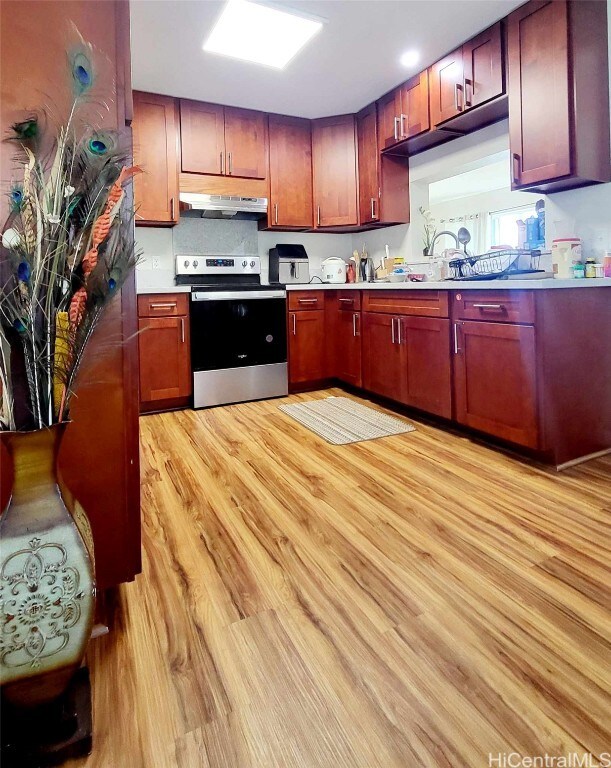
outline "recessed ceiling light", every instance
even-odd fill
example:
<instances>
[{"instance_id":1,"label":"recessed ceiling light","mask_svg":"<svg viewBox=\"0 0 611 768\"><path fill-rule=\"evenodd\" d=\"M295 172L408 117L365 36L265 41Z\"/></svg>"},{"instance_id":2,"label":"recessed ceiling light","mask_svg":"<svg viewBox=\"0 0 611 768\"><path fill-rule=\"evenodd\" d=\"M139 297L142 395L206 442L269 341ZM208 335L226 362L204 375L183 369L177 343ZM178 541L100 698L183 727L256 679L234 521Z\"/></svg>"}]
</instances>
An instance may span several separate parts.
<instances>
[{"instance_id":1,"label":"recessed ceiling light","mask_svg":"<svg viewBox=\"0 0 611 768\"><path fill-rule=\"evenodd\" d=\"M412 67L418 63L420 57L418 52L414 50L406 51L400 58L400 63L405 67Z\"/></svg>"},{"instance_id":2,"label":"recessed ceiling light","mask_svg":"<svg viewBox=\"0 0 611 768\"><path fill-rule=\"evenodd\" d=\"M211 34L203 45L205 51L224 55L281 69L293 58L296 54L322 27L322 22L318 21L247 0L229 0Z\"/></svg>"}]
</instances>

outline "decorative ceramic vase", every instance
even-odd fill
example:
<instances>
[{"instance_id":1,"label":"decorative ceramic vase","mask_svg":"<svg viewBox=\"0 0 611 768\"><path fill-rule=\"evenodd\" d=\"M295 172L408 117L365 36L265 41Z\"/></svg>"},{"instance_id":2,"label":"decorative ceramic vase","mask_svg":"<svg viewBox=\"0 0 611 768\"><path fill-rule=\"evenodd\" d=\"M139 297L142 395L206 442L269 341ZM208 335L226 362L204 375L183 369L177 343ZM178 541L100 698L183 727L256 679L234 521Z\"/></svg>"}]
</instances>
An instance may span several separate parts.
<instances>
[{"instance_id":1,"label":"decorative ceramic vase","mask_svg":"<svg viewBox=\"0 0 611 768\"><path fill-rule=\"evenodd\" d=\"M3 700L19 707L34 707L51 702L64 692L82 661L90 635L94 616L95 596L93 545L89 523L81 508L61 485L57 470L57 457L66 424L56 424L50 428L31 432L0 432L0 437L13 461L14 479L12 496L0 519L0 621L4 627L0 630L0 679Z\"/></svg>"}]
</instances>

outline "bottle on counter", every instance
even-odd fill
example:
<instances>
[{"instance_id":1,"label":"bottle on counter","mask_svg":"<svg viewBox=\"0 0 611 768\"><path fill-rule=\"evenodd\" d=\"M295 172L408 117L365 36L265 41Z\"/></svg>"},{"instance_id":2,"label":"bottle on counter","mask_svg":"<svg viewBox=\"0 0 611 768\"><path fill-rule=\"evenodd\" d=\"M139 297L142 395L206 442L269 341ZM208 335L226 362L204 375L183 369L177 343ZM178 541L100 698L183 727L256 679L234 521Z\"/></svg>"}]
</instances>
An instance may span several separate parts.
<instances>
[{"instance_id":1,"label":"bottle on counter","mask_svg":"<svg viewBox=\"0 0 611 768\"><path fill-rule=\"evenodd\" d=\"M572 277L578 279L585 278L585 266L582 262L573 264L572 269Z\"/></svg>"},{"instance_id":2,"label":"bottle on counter","mask_svg":"<svg viewBox=\"0 0 611 768\"><path fill-rule=\"evenodd\" d=\"M586 259L585 264L585 278L596 278L596 260L590 257Z\"/></svg>"},{"instance_id":3,"label":"bottle on counter","mask_svg":"<svg viewBox=\"0 0 611 768\"><path fill-rule=\"evenodd\" d=\"M565 279L575 277L573 269L574 265L581 263L582 257L582 252L581 239L576 237L571 238L557 238L552 241L552 265L555 278Z\"/></svg>"},{"instance_id":4,"label":"bottle on counter","mask_svg":"<svg viewBox=\"0 0 611 768\"><path fill-rule=\"evenodd\" d=\"M608 277L611 278L611 251L606 251L603 262L603 273L604 277Z\"/></svg>"}]
</instances>

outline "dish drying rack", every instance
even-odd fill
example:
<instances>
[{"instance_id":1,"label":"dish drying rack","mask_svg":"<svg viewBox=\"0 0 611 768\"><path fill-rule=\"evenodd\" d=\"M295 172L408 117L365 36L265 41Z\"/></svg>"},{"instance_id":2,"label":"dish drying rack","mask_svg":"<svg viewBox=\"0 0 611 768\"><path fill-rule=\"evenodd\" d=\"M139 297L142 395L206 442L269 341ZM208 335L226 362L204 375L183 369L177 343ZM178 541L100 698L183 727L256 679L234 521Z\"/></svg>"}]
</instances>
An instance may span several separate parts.
<instances>
[{"instance_id":1,"label":"dish drying rack","mask_svg":"<svg viewBox=\"0 0 611 768\"><path fill-rule=\"evenodd\" d=\"M465 280L492 279L539 272L540 250L516 249L493 250L478 256L468 256L451 259L448 264L450 274L448 280Z\"/></svg>"}]
</instances>

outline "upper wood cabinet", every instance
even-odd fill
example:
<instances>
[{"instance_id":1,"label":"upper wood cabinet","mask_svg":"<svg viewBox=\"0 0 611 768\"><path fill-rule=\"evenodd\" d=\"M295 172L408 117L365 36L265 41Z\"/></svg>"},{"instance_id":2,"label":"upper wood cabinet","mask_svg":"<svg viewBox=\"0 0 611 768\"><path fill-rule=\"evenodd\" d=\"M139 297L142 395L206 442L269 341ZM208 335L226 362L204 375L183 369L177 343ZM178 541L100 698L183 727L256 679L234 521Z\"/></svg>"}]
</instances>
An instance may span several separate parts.
<instances>
[{"instance_id":1,"label":"upper wood cabinet","mask_svg":"<svg viewBox=\"0 0 611 768\"><path fill-rule=\"evenodd\" d=\"M396 89L377 101L378 130L380 150L386 149L429 130L430 126L429 111L429 75L427 70L411 78Z\"/></svg>"},{"instance_id":2,"label":"upper wood cabinet","mask_svg":"<svg viewBox=\"0 0 611 768\"><path fill-rule=\"evenodd\" d=\"M134 163L142 167L143 173L134 177L134 194L136 213L136 224L167 226L174 225L178 220L178 112L176 100L170 97L138 92L133 93L134 113L132 125L134 141Z\"/></svg>"},{"instance_id":3,"label":"upper wood cabinet","mask_svg":"<svg viewBox=\"0 0 611 768\"><path fill-rule=\"evenodd\" d=\"M260 112L180 99L181 146L182 150L181 165L183 172L241 177L245 178L264 179L267 175L267 114Z\"/></svg>"},{"instance_id":4,"label":"upper wood cabinet","mask_svg":"<svg viewBox=\"0 0 611 768\"><path fill-rule=\"evenodd\" d=\"M181 167L183 172L219 175L223 175L225 160L225 131L224 108L218 105L180 99L181 162Z\"/></svg>"},{"instance_id":5,"label":"upper wood cabinet","mask_svg":"<svg viewBox=\"0 0 611 768\"><path fill-rule=\"evenodd\" d=\"M310 120L270 114L269 121L270 200L268 219L268 227L297 228L312 228L313 218L312 163L311 128Z\"/></svg>"},{"instance_id":6,"label":"upper wood cabinet","mask_svg":"<svg viewBox=\"0 0 611 768\"><path fill-rule=\"evenodd\" d=\"M431 123L437 126L474 107L480 106L504 93L502 33L501 21L497 23L433 65L430 69L430 111Z\"/></svg>"},{"instance_id":7,"label":"upper wood cabinet","mask_svg":"<svg viewBox=\"0 0 611 768\"><path fill-rule=\"evenodd\" d=\"M459 48L433 65L430 70L430 110L431 120L434 125L438 125L443 122L456 116L464 109L464 74L462 48Z\"/></svg>"},{"instance_id":8,"label":"upper wood cabinet","mask_svg":"<svg viewBox=\"0 0 611 768\"><path fill-rule=\"evenodd\" d=\"M357 161L355 119L353 114L314 120L312 130L315 224L316 228L353 226L358 224L357 178Z\"/></svg>"},{"instance_id":9,"label":"upper wood cabinet","mask_svg":"<svg viewBox=\"0 0 611 768\"><path fill-rule=\"evenodd\" d=\"M395 96L395 105L399 119L398 132L401 140L413 137L430 129L429 109L429 80L428 71L424 71L409 80L397 89Z\"/></svg>"},{"instance_id":10,"label":"upper wood cabinet","mask_svg":"<svg viewBox=\"0 0 611 768\"><path fill-rule=\"evenodd\" d=\"M510 148L512 156L512 185L513 189L530 188L539 192L557 191L596 182L610 181L608 70L606 3L593 0L570 2L563 0L536 0L517 9L508 17L508 67Z\"/></svg>"},{"instance_id":11,"label":"upper wood cabinet","mask_svg":"<svg viewBox=\"0 0 611 768\"><path fill-rule=\"evenodd\" d=\"M371 104L356 115L358 151L359 201L359 220L361 225L379 221L380 186L379 179L379 154L378 145L376 104Z\"/></svg>"}]
</instances>

